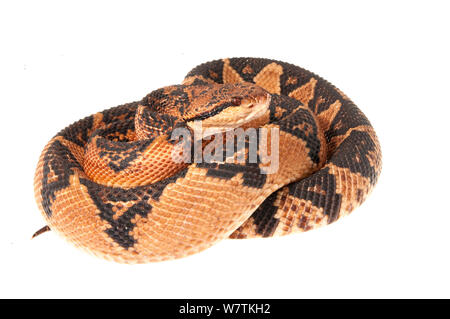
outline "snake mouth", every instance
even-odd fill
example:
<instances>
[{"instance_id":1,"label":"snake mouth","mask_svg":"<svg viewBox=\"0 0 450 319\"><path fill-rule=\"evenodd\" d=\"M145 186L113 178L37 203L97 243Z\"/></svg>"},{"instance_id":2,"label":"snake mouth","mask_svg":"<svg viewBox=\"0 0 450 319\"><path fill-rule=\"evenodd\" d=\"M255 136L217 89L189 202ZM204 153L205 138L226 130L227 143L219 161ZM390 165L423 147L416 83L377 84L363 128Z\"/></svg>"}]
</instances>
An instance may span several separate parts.
<instances>
[{"instance_id":1,"label":"snake mouth","mask_svg":"<svg viewBox=\"0 0 450 319\"><path fill-rule=\"evenodd\" d=\"M198 129L201 123L202 132L207 135L206 136L224 132L241 127L260 118L266 114L267 114L271 100L271 95L267 93L256 97L243 99L239 106L233 106L221 107L218 111L210 112L207 116L205 115L192 119L185 124L192 129ZM206 129L208 133L205 132Z\"/></svg>"}]
</instances>

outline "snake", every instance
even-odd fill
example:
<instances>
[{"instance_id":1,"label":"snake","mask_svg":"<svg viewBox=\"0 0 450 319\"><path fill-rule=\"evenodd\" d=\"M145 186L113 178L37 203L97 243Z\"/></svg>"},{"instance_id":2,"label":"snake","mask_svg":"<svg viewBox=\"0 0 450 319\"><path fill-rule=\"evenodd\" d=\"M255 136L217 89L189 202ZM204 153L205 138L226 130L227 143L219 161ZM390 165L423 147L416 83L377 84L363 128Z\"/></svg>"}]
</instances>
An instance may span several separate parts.
<instances>
[{"instance_id":1,"label":"snake","mask_svg":"<svg viewBox=\"0 0 450 319\"><path fill-rule=\"evenodd\" d=\"M121 263L147 263L185 257L204 250L224 239L267 238L308 231L334 222L361 205L374 188L381 171L382 162L380 145L373 127L361 110L340 90L314 73L289 63L263 58L226 58L203 63L192 69L181 83L156 89L140 100L107 109L73 123L54 136L42 150L34 176L34 194L38 207L46 222L46 230L52 230L74 245L98 257Z\"/></svg>"}]
</instances>

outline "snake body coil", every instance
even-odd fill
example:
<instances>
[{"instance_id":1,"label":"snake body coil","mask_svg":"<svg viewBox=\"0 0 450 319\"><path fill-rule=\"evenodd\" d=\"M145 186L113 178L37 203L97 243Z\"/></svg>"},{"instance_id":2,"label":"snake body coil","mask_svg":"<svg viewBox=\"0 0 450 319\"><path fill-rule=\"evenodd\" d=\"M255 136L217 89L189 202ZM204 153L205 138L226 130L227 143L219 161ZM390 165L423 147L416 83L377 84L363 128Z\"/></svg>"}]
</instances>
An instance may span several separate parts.
<instances>
[{"instance_id":1,"label":"snake body coil","mask_svg":"<svg viewBox=\"0 0 450 319\"><path fill-rule=\"evenodd\" d=\"M152 92L140 101L121 105L87 117L62 130L44 147L35 174L34 185L36 201L49 227L77 246L106 259L128 263L140 263L178 258L198 252L225 238L269 237L304 231L331 223L348 214L363 202L376 183L381 169L381 153L377 137L370 123L361 111L339 90L315 74L288 63L258 58L233 58L208 62L194 68L180 85L169 86ZM191 132L196 121L219 135L236 128L268 128L267 146L277 136L279 158L278 169L268 174L262 172L268 163L248 161L251 147L247 136L242 147L234 149L231 160L211 162L187 161L178 146L196 144L194 138L171 140L176 128ZM202 150L217 142L215 138L199 142ZM267 149L260 145L257 151L260 156ZM180 161L174 161L173 155L180 151ZM245 161L235 161L239 154L244 155Z\"/></svg>"}]
</instances>

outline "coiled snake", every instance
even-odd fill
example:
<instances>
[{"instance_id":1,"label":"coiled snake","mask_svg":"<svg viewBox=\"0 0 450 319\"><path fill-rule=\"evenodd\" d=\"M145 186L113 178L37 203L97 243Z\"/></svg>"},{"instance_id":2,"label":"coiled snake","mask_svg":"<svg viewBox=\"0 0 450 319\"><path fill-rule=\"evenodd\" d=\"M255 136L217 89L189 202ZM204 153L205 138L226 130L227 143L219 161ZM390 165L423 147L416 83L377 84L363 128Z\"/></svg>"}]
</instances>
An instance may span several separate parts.
<instances>
[{"instance_id":1,"label":"coiled snake","mask_svg":"<svg viewBox=\"0 0 450 319\"><path fill-rule=\"evenodd\" d=\"M87 117L65 128L46 145L40 157L34 180L35 198L48 226L74 244L98 256L119 262L140 263L178 258L198 252L225 238L270 237L305 231L334 222L362 203L377 181L381 168L381 153L377 137L369 121L347 96L323 79L297 66L273 60L256 58L231 58L204 63L190 71L181 85L170 86L154 91L140 101L121 105ZM204 161L196 159L191 151L196 144L202 155L210 145L220 146L238 139L227 134L235 129L262 128L268 129L256 131L259 138L266 132L266 142L252 149L250 134L243 134L243 143L233 146L231 154L225 154L222 160ZM277 142L278 167L274 172L263 172L269 166L262 153L273 155L268 149L273 141ZM196 139L195 134L173 138L176 129L191 133L195 131L194 123L200 123L205 137L210 129L209 139ZM261 159L251 162L251 152L256 152Z\"/></svg>"}]
</instances>

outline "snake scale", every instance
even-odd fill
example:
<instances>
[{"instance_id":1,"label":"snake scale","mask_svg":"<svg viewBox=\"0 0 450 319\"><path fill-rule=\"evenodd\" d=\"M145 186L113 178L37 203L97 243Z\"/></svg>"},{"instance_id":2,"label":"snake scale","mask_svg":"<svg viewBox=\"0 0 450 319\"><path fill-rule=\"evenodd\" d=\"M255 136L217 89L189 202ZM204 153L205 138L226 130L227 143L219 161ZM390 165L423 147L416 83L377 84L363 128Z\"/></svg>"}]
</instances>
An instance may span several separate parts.
<instances>
[{"instance_id":1,"label":"snake scale","mask_svg":"<svg viewBox=\"0 0 450 319\"><path fill-rule=\"evenodd\" d=\"M369 121L348 97L325 80L306 70L288 63L262 58L229 58L201 64L188 73L181 85L172 85L153 91L141 100L114 107L87 117L65 128L48 142L40 156L34 179L35 198L48 227L75 245L99 257L123 263L143 263L184 257L205 249L225 238L271 237L306 231L331 223L348 214L363 202L376 183L381 170L381 152L377 137ZM213 144L223 145L235 137L220 141L217 137L234 129L267 128L266 144L259 145L256 151L260 156L272 141L278 141L278 169L274 172L264 172L268 162L249 160L252 149L249 136L244 136L244 142L222 161L198 161L185 157L180 150L190 150L198 141L191 137L174 139L172 135L177 128L193 132L193 122L201 122L203 130L212 129L216 137L200 141L200 151ZM184 161L176 161L172 154L178 154Z\"/></svg>"}]
</instances>

